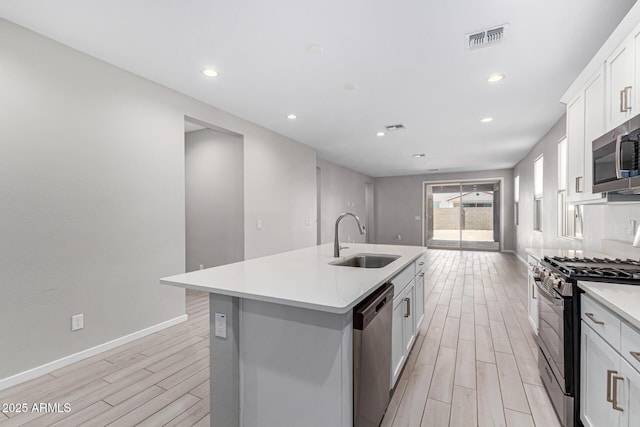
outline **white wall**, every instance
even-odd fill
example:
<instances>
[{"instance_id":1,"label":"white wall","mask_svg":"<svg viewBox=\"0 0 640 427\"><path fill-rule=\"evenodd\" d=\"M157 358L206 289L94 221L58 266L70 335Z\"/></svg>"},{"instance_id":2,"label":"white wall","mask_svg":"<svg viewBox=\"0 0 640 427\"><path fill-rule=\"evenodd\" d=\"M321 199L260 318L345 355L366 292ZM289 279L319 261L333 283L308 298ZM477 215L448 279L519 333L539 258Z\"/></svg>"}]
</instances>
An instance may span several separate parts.
<instances>
[{"instance_id":1,"label":"white wall","mask_svg":"<svg viewBox=\"0 0 640 427\"><path fill-rule=\"evenodd\" d=\"M208 129L185 133L186 181L186 271L198 270L200 265L206 268L241 261L244 257L244 228L243 141L241 136L232 135Z\"/></svg>"},{"instance_id":2,"label":"white wall","mask_svg":"<svg viewBox=\"0 0 640 427\"><path fill-rule=\"evenodd\" d=\"M640 224L640 203L628 204L584 205L583 240L573 240L558 236L557 167L558 158L557 151L557 143L566 135L566 119L564 115L530 152L514 167L514 175L520 175L520 224L516 227L517 248L518 254L524 258L526 254L526 248L546 248L579 249L602 252L615 257L638 257L640 250L633 248L631 244L633 236L628 233L629 220L634 219ZM543 197L544 211L542 232L533 231L533 162L540 154L544 154L544 192Z\"/></svg>"},{"instance_id":3,"label":"white wall","mask_svg":"<svg viewBox=\"0 0 640 427\"><path fill-rule=\"evenodd\" d=\"M375 178L374 182L375 188L376 243L383 244L393 244L422 245L422 222L423 182L466 180L485 180L491 178L503 178L503 214L502 223L504 228L503 235L503 250L514 250L513 209L513 179L512 170L487 171L451 173L440 173L393 177ZM397 235L401 235L401 240L397 240Z\"/></svg>"},{"instance_id":4,"label":"white wall","mask_svg":"<svg viewBox=\"0 0 640 427\"><path fill-rule=\"evenodd\" d=\"M320 182L321 212L320 216L321 226L321 243L334 242L335 222L338 216L344 212L351 212L357 215L367 228L367 233L373 232L373 226L367 222L368 214L365 197L366 184L373 181L371 177L324 160L317 158L317 165L320 170ZM350 241L363 244L366 240L366 236L360 235L355 219L346 216L340 223L340 240L343 244Z\"/></svg>"},{"instance_id":5,"label":"white wall","mask_svg":"<svg viewBox=\"0 0 640 427\"><path fill-rule=\"evenodd\" d=\"M244 202L246 219L244 226L245 258L249 258L315 244L315 226L305 226L305 218L315 218L315 151L304 145L83 54L0 19L0 40L11 42L0 43L0 145L0 193L3 199L0 214L0 332L0 379L176 317L184 313L184 290L160 285L158 278L185 271L185 195L184 116L188 116L244 136ZM70 315L82 312L85 316L85 330L70 333ZM256 230L255 219L263 218L264 229Z\"/></svg>"}]
</instances>

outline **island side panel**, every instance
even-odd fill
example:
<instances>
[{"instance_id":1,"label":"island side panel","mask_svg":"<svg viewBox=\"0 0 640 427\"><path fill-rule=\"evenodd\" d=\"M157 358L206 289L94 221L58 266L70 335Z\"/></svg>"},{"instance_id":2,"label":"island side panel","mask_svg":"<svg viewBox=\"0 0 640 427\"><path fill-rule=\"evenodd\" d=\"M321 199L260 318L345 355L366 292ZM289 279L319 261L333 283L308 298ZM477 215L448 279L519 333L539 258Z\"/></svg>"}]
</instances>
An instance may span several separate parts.
<instances>
[{"instance_id":1,"label":"island side panel","mask_svg":"<svg viewBox=\"0 0 640 427\"><path fill-rule=\"evenodd\" d=\"M352 426L352 312L336 314L251 300L243 299L241 305L241 329L242 415L244 427L279 427L287 425L295 425L300 427L333 426Z\"/></svg>"},{"instance_id":2,"label":"island side panel","mask_svg":"<svg viewBox=\"0 0 640 427\"><path fill-rule=\"evenodd\" d=\"M210 309L210 398L211 426L240 426L240 384L239 351L240 336L239 307L240 303L239 298L210 293L209 297ZM226 315L226 338L216 337L215 318L216 313Z\"/></svg>"}]
</instances>

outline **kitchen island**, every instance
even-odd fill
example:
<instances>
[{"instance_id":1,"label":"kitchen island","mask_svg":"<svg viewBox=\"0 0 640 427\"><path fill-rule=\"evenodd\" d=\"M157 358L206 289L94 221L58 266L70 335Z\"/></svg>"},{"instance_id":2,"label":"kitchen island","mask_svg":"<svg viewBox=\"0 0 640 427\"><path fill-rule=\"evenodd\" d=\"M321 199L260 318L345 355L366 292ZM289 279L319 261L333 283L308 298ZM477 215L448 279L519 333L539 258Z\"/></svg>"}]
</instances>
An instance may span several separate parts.
<instances>
[{"instance_id":1,"label":"kitchen island","mask_svg":"<svg viewBox=\"0 0 640 427\"><path fill-rule=\"evenodd\" d=\"M163 284L209 292L211 344L211 418L213 426L352 426L352 385L353 365L352 326L353 308L383 284L399 275L413 278L415 261L427 250L422 247L386 245L352 244L341 252L341 259L357 253L399 255L398 259L381 268L361 268L330 265L335 260L331 243L160 279Z\"/></svg>"}]
</instances>

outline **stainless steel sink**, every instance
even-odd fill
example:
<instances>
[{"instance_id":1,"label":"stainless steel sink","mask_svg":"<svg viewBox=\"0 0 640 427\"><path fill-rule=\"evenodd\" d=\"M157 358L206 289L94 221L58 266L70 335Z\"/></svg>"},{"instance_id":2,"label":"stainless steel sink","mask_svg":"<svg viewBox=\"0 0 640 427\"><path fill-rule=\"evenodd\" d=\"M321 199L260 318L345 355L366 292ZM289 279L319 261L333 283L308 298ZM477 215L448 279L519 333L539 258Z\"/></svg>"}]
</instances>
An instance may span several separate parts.
<instances>
[{"instance_id":1,"label":"stainless steel sink","mask_svg":"<svg viewBox=\"0 0 640 427\"><path fill-rule=\"evenodd\" d=\"M399 255L379 254L374 254L358 253L337 261L330 262L329 264L337 266L342 266L362 268L380 268L384 267L400 257Z\"/></svg>"}]
</instances>

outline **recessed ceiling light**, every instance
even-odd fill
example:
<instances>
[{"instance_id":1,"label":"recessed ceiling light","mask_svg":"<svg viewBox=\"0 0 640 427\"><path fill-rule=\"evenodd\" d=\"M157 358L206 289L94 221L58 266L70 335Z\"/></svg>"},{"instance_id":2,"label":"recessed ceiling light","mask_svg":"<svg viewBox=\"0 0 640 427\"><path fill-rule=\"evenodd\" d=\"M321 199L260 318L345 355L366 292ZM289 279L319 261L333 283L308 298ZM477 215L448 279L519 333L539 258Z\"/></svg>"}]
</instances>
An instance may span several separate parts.
<instances>
[{"instance_id":1,"label":"recessed ceiling light","mask_svg":"<svg viewBox=\"0 0 640 427\"><path fill-rule=\"evenodd\" d=\"M376 136L381 137L385 136L385 133L383 132L378 132L377 131Z\"/></svg>"},{"instance_id":2,"label":"recessed ceiling light","mask_svg":"<svg viewBox=\"0 0 640 427\"><path fill-rule=\"evenodd\" d=\"M312 54L322 54L324 50L322 46L318 44L313 44L308 47L308 52Z\"/></svg>"},{"instance_id":3,"label":"recessed ceiling light","mask_svg":"<svg viewBox=\"0 0 640 427\"><path fill-rule=\"evenodd\" d=\"M490 117L486 117L480 120L482 121L480 122L484 123L488 123L494 120Z\"/></svg>"},{"instance_id":4,"label":"recessed ceiling light","mask_svg":"<svg viewBox=\"0 0 640 427\"><path fill-rule=\"evenodd\" d=\"M286 117L287 119L292 120L296 119L297 117L297 115L295 114L288 114Z\"/></svg>"},{"instance_id":5,"label":"recessed ceiling light","mask_svg":"<svg viewBox=\"0 0 640 427\"><path fill-rule=\"evenodd\" d=\"M215 77L219 76L219 73L215 70L211 68L206 68L201 71L203 75L207 76L208 77Z\"/></svg>"},{"instance_id":6,"label":"recessed ceiling light","mask_svg":"<svg viewBox=\"0 0 640 427\"><path fill-rule=\"evenodd\" d=\"M487 80L488 82L493 83L498 82L504 79L505 77L505 75L499 74L498 74L490 76Z\"/></svg>"},{"instance_id":7,"label":"recessed ceiling light","mask_svg":"<svg viewBox=\"0 0 640 427\"><path fill-rule=\"evenodd\" d=\"M414 154L413 157L416 158L421 158L426 157L426 154L422 153L418 154Z\"/></svg>"}]
</instances>

